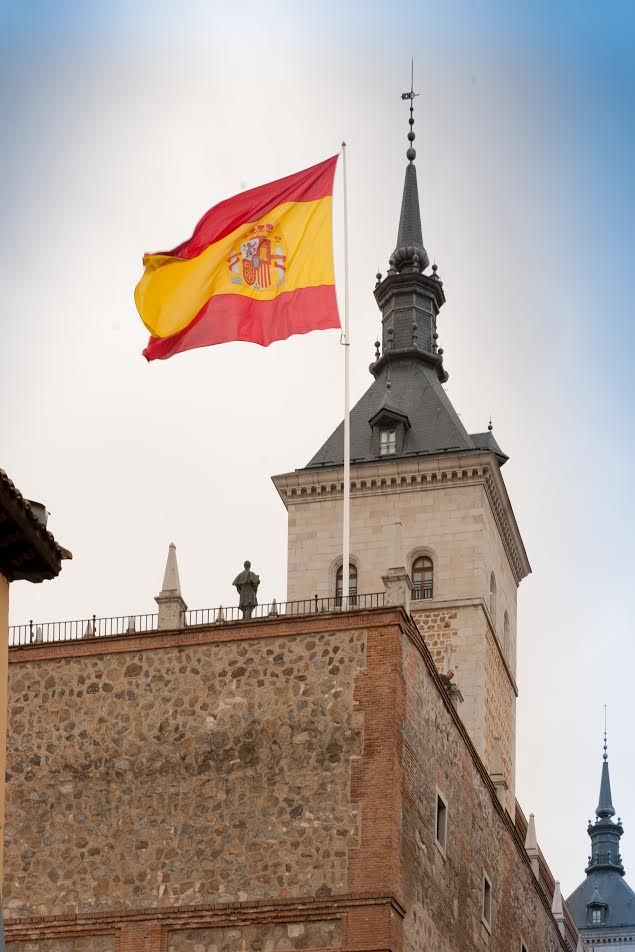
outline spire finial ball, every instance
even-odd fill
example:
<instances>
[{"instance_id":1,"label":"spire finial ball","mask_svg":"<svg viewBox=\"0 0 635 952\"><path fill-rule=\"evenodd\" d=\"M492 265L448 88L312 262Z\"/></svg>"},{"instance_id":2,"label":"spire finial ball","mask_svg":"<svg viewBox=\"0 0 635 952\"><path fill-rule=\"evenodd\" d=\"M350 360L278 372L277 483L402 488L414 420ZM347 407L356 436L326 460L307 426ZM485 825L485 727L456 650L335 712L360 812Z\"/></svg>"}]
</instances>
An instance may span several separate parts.
<instances>
[{"instance_id":1,"label":"spire finial ball","mask_svg":"<svg viewBox=\"0 0 635 952\"><path fill-rule=\"evenodd\" d=\"M407 149L406 155L407 159L411 162L413 162L416 157L416 150L411 147Z\"/></svg>"}]
</instances>

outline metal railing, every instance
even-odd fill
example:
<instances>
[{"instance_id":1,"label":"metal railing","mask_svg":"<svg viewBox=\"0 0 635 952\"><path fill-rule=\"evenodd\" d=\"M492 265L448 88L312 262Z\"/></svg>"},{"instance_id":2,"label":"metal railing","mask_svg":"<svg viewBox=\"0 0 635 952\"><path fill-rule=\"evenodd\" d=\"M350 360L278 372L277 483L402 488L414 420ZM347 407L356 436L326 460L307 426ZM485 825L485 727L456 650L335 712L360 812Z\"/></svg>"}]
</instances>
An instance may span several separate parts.
<instances>
[{"instance_id":1,"label":"metal railing","mask_svg":"<svg viewBox=\"0 0 635 952\"><path fill-rule=\"evenodd\" d=\"M103 617L99 618L93 615L89 618L61 621L37 623L32 620L28 623L9 627L9 646L15 646L43 643L65 642L87 638L106 637L128 633L151 631L158 629L158 613L136 615Z\"/></svg>"},{"instance_id":2,"label":"metal railing","mask_svg":"<svg viewBox=\"0 0 635 952\"><path fill-rule=\"evenodd\" d=\"M9 646L14 647L36 644L48 644L155 631L159 629L159 613L103 617L99 618L95 615L83 619L38 623L31 620L26 624L9 626ZM341 596L322 598L316 595L311 598L293 601L259 604L253 608L250 616L251 620L343 611ZM247 620L238 606L186 610L183 614L183 627L192 628ZM383 607L385 603L385 592L350 596L348 609L353 610L363 610Z\"/></svg>"},{"instance_id":3,"label":"metal railing","mask_svg":"<svg viewBox=\"0 0 635 952\"><path fill-rule=\"evenodd\" d=\"M413 588L411 597L413 600L430 599L433 597L433 593L432 584L425 584L421 587L415 587Z\"/></svg>"}]
</instances>

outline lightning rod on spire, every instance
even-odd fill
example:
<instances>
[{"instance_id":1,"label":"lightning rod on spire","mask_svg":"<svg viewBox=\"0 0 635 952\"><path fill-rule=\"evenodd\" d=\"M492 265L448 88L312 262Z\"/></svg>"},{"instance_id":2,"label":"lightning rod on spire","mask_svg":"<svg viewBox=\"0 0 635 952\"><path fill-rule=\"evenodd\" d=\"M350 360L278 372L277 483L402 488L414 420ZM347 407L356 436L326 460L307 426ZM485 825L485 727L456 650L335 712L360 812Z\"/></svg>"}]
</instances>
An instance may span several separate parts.
<instances>
[{"instance_id":1,"label":"lightning rod on spire","mask_svg":"<svg viewBox=\"0 0 635 952\"><path fill-rule=\"evenodd\" d=\"M413 112L413 105L415 97L420 94L414 92L414 58L411 58L411 88L409 92L405 92L401 94L402 101L410 100L410 116L409 120L410 130L407 135L410 145L407 150L406 155L409 161L413 162L416 157L416 151L412 144L415 138L415 134L413 130L414 121Z\"/></svg>"}]
</instances>

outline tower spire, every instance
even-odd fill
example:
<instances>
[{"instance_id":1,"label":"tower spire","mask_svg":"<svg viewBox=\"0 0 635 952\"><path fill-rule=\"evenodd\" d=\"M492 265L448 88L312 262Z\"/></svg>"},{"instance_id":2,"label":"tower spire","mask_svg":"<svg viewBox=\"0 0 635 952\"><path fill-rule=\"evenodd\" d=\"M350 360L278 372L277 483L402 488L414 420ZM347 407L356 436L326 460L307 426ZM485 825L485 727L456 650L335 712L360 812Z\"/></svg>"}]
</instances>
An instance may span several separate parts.
<instances>
[{"instance_id":1,"label":"tower spire","mask_svg":"<svg viewBox=\"0 0 635 952\"><path fill-rule=\"evenodd\" d=\"M608 818L615 815L615 810L612 803L612 798L608 763L607 746L606 719L606 706L605 709L605 724L603 750L603 759L600 790L598 805L595 812L598 818Z\"/></svg>"},{"instance_id":2,"label":"tower spire","mask_svg":"<svg viewBox=\"0 0 635 952\"><path fill-rule=\"evenodd\" d=\"M414 91L414 67L412 59L411 64L411 90L401 94L402 101L408 100L410 104L409 130L407 137L409 144L406 154L408 161L406 169L396 248L390 260L391 267L398 272L405 270L422 271L428 267L430 262L427 252L423 244L416 170L414 163L416 152L413 143L415 139L414 127L414 100L419 94Z\"/></svg>"},{"instance_id":3,"label":"tower spire","mask_svg":"<svg viewBox=\"0 0 635 952\"><path fill-rule=\"evenodd\" d=\"M602 869L614 870L624 876L624 870L621 860L620 851L620 840L624 830L618 817L617 823L613 819L616 812L613 806L608 762L606 725L605 723L603 748L601 780L598 805L595 811L596 818L593 823L589 822L588 831L592 846L592 852L587 869L587 873Z\"/></svg>"}]
</instances>

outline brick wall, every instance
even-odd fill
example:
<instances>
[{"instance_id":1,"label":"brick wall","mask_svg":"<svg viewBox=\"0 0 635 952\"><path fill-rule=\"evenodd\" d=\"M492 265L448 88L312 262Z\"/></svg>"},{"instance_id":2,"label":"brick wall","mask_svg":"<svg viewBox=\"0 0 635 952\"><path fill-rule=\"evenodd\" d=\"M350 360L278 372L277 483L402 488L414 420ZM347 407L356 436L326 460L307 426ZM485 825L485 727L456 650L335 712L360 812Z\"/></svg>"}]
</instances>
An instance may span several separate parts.
<instances>
[{"instance_id":1,"label":"brick wall","mask_svg":"<svg viewBox=\"0 0 635 952\"><path fill-rule=\"evenodd\" d=\"M443 952L483 949L498 952L520 949L521 937L529 949L550 952L563 948L547 899L538 892L519 837L515 833L511 818L501 810L495 793L471 746L465 743L450 706L436 682L435 672L418 640L419 632L402 639L405 709L403 761L404 775L404 811L402 833L402 867L404 879L404 951L427 949ZM447 803L447 839L444 852L436 842L436 799L439 792ZM491 933L482 922L482 882L484 869L492 882Z\"/></svg>"},{"instance_id":2,"label":"brick wall","mask_svg":"<svg viewBox=\"0 0 635 952\"><path fill-rule=\"evenodd\" d=\"M342 941L342 925L341 920L314 921L277 923L262 925L217 927L179 930L170 932L168 939L168 952L285 952L318 948L333 949L341 947Z\"/></svg>"},{"instance_id":3,"label":"brick wall","mask_svg":"<svg viewBox=\"0 0 635 952\"><path fill-rule=\"evenodd\" d=\"M116 952L115 944L116 940L114 935L108 936L91 936L34 940L19 940L10 944L11 952Z\"/></svg>"}]
</instances>

